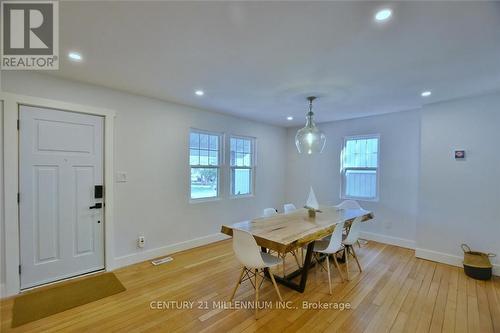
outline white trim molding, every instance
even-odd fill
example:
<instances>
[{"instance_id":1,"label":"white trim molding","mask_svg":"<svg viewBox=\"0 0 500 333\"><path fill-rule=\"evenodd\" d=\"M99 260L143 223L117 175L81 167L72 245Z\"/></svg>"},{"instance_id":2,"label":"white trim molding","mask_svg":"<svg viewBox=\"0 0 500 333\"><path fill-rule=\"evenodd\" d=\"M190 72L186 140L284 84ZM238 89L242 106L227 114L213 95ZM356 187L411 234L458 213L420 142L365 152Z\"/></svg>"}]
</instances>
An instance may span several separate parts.
<instances>
[{"instance_id":1,"label":"white trim molding","mask_svg":"<svg viewBox=\"0 0 500 333\"><path fill-rule=\"evenodd\" d=\"M173 244L160 247L115 258L116 268L130 265L159 257L186 250L223 240L231 238L225 234L219 233L209 235Z\"/></svg>"},{"instance_id":2,"label":"white trim molding","mask_svg":"<svg viewBox=\"0 0 500 333\"><path fill-rule=\"evenodd\" d=\"M424 259L437 262L459 267L463 267L463 257L444 253L426 249L416 248L415 251L415 256L418 258ZM495 265L494 263L493 268L493 274L500 277L500 265Z\"/></svg>"},{"instance_id":3,"label":"white trim molding","mask_svg":"<svg viewBox=\"0 0 500 333\"><path fill-rule=\"evenodd\" d=\"M19 105L24 105L97 115L104 117L104 175L105 197L105 260L106 270L113 270L116 266L114 260L114 234L113 213L114 185L113 181L114 159L114 125L115 111L111 110L91 107L48 99L7 93L0 93L0 100L4 102L3 109L4 119L3 123L4 165L4 212L5 234L9 236L5 238L5 279L2 297L18 294L20 290L20 277L18 271L20 260L19 223L17 196L19 180L19 163L18 159L19 153L19 144L17 126L19 115Z\"/></svg>"},{"instance_id":4,"label":"white trim molding","mask_svg":"<svg viewBox=\"0 0 500 333\"><path fill-rule=\"evenodd\" d=\"M370 240L382 243L387 244L393 245L410 249L415 249L416 244L414 240L407 239L390 236L376 233L369 232L365 232L361 231L360 234L360 238L368 240Z\"/></svg>"}]
</instances>

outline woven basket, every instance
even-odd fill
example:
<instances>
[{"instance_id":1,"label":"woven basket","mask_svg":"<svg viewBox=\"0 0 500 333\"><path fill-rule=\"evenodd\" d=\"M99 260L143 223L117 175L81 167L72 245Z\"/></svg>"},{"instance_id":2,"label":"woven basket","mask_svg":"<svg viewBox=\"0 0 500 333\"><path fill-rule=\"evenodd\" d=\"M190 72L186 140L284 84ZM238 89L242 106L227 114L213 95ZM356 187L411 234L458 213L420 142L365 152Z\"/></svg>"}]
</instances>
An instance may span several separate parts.
<instances>
[{"instance_id":1,"label":"woven basket","mask_svg":"<svg viewBox=\"0 0 500 333\"><path fill-rule=\"evenodd\" d=\"M463 265L465 274L470 277L476 279L483 280L487 280L491 279L492 275L492 265L489 258L496 256L491 253L484 253L475 251L471 251L470 247L466 244L462 244L461 246L464 253L464 258Z\"/></svg>"}]
</instances>

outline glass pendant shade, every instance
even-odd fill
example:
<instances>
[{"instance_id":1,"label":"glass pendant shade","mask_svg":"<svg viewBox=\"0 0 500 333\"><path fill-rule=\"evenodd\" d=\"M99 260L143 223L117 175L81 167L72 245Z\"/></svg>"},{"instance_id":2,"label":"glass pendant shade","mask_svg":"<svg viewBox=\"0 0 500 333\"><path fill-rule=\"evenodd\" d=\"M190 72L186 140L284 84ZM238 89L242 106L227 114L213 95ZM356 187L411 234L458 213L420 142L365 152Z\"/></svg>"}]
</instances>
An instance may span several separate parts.
<instances>
[{"instance_id":1,"label":"glass pendant shade","mask_svg":"<svg viewBox=\"0 0 500 333\"><path fill-rule=\"evenodd\" d=\"M316 126L313 119L312 104L312 100L314 100L314 97L309 97L310 105L310 110L306 117L306 125L302 128L297 131L295 138L295 143L299 153L313 154L314 153L320 153L323 151L326 141L326 137L322 131Z\"/></svg>"}]
</instances>

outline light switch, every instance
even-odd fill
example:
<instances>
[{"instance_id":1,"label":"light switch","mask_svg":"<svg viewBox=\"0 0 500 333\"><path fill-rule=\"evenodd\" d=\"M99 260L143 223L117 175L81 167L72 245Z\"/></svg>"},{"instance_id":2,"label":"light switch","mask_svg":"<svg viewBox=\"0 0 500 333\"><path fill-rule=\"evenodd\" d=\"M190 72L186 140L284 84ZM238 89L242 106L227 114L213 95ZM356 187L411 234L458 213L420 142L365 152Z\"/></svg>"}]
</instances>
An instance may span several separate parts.
<instances>
[{"instance_id":1,"label":"light switch","mask_svg":"<svg viewBox=\"0 0 500 333\"><path fill-rule=\"evenodd\" d=\"M127 173L125 172L117 172L116 175L116 182L127 182Z\"/></svg>"}]
</instances>

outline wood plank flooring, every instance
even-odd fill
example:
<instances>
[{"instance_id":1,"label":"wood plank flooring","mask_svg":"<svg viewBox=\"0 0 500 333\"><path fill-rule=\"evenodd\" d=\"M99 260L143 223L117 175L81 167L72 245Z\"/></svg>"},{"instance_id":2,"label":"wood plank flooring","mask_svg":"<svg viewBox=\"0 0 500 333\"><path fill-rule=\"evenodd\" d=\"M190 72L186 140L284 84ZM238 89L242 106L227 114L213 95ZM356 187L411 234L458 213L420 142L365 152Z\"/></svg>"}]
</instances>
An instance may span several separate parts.
<instances>
[{"instance_id":1,"label":"wood plank flooring","mask_svg":"<svg viewBox=\"0 0 500 333\"><path fill-rule=\"evenodd\" d=\"M0 301L1 332L245 332L338 332L500 332L500 277L486 282L470 279L464 275L462 269L415 258L414 251L370 241L360 249L356 248L364 272L359 273L354 262L350 264L350 281L342 283L337 272L333 270L333 294L329 296L327 273L316 266L310 273L306 291L302 294L280 286L283 298L292 309L276 309L278 298L270 282L265 280L260 290L261 304L271 304L273 308L260 310L256 321L253 309L223 309L221 301L227 301L240 273L240 266L233 255L230 241L224 241L174 254L174 262L154 267L147 261L114 271L128 291L15 328L10 329L13 298ZM235 301L253 301L253 286L246 280L236 294ZM349 304L351 308L342 311L338 308L314 309L305 307L303 302L330 307L341 304ZM291 255L285 265L292 271L296 265ZM176 309L164 309L168 305L173 305ZM167 303L171 301L195 303Z\"/></svg>"}]
</instances>

